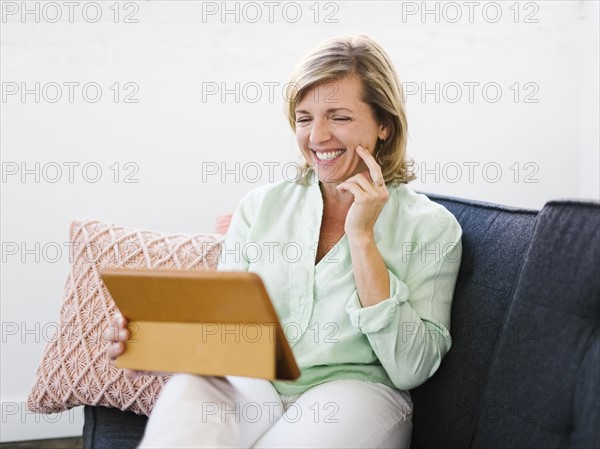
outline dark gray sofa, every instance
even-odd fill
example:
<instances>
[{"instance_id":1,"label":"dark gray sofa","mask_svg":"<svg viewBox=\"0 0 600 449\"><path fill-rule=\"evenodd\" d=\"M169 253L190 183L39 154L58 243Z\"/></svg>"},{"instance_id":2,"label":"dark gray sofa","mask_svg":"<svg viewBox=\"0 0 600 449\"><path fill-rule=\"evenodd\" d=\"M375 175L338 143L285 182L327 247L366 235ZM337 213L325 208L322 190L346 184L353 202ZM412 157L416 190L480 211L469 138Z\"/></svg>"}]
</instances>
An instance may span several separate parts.
<instances>
[{"instance_id":1,"label":"dark gray sofa","mask_svg":"<svg viewBox=\"0 0 600 449\"><path fill-rule=\"evenodd\" d=\"M600 441L600 203L579 201L554 201L547 203L541 211L519 209L435 195L427 195L433 200L442 204L454 214L463 228L463 257L453 303L451 332L454 344L437 373L423 385L411 391L414 403L412 448L599 448ZM100 407L85 407L84 444L85 449L108 449L133 448L141 438L147 418L132 413Z\"/></svg>"}]
</instances>

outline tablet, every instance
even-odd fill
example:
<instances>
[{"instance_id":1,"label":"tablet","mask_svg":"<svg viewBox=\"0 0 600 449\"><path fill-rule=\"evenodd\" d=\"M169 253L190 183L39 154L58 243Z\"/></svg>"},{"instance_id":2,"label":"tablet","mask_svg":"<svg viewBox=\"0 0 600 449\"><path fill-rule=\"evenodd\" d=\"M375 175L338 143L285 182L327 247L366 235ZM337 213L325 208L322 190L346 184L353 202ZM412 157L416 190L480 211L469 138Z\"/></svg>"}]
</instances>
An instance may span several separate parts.
<instances>
[{"instance_id":1,"label":"tablet","mask_svg":"<svg viewBox=\"0 0 600 449\"><path fill-rule=\"evenodd\" d=\"M266 289L259 275L251 272L182 270L161 268L119 268L102 269L101 278L120 311L129 321L130 338L126 343L126 351L117 358L116 367L176 373L180 372L218 376L230 375L283 380L293 380L299 377L300 372Z\"/></svg>"}]
</instances>

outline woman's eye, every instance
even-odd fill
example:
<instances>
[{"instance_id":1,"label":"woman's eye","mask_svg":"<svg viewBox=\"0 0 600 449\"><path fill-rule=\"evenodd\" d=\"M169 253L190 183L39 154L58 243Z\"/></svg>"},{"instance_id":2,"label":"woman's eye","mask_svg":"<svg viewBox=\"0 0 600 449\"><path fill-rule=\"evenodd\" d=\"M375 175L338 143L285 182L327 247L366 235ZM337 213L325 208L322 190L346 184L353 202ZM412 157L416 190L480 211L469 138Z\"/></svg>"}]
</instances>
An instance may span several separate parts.
<instances>
[{"instance_id":1,"label":"woman's eye","mask_svg":"<svg viewBox=\"0 0 600 449\"><path fill-rule=\"evenodd\" d=\"M336 121L347 121L351 119L349 117L345 117L337 116L332 118Z\"/></svg>"},{"instance_id":2,"label":"woman's eye","mask_svg":"<svg viewBox=\"0 0 600 449\"><path fill-rule=\"evenodd\" d=\"M301 123L310 121L310 118L304 117L302 118L297 118L296 121L297 123Z\"/></svg>"}]
</instances>

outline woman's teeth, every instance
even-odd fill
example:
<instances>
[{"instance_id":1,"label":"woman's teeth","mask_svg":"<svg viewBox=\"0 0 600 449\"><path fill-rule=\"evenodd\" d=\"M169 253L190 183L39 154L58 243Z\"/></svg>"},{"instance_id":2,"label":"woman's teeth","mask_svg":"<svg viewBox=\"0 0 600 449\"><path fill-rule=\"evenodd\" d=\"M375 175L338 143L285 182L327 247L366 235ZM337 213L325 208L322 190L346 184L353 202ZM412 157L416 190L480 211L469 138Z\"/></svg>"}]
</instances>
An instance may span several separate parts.
<instances>
[{"instance_id":1,"label":"woman's teeth","mask_svg":"<svg viewBox=\"0 0 600 449\"><path fill-rule=\"evenodd\" d=\"M324 152L315 152L316 156L319 160L330 160L338 157L346 151L344 150L338 150L340 151Z\"/></svg>"}]
</instances>

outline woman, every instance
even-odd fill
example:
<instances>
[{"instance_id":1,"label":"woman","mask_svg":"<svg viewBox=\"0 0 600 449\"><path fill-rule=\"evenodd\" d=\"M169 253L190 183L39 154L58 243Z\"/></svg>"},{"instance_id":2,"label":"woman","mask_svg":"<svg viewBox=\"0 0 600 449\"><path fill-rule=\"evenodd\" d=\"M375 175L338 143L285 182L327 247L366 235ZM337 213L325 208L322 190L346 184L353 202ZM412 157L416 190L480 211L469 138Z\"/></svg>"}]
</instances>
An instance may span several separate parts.
<instances>
[{"instance_id":1,"label":"woman","mask_svg":"<svg viewBox=\"0 0 600 449\"><path fill-rule=\"evenodd\" d=\"M285 111L305 161L299 179L260 187L246 194L233 215L218 270L251 270L262 276L302 371L301 378L290 382L233 377L220 378L178 374L168 382L151 415L141 447L402 447L410 446L412 405L409 390L423 383L435 372L451 345L449 331L451 301L461 258L461 228L448 210L406 187L410 178L405 157L407 126L401 86L385 50L367 36L330 38L308 54L293 72ZM124 350L124 342L119 340L108 351L112 359ZM120 340L127 339L124 328Z\"/></svg>"}]
</instances>

